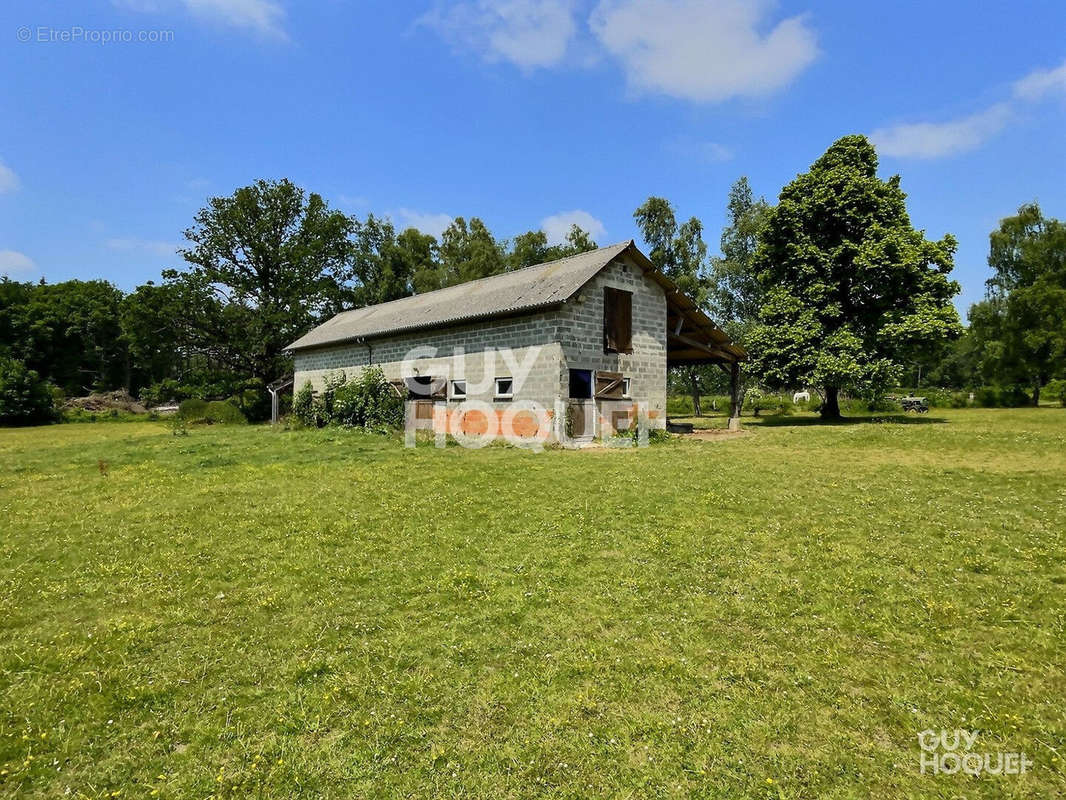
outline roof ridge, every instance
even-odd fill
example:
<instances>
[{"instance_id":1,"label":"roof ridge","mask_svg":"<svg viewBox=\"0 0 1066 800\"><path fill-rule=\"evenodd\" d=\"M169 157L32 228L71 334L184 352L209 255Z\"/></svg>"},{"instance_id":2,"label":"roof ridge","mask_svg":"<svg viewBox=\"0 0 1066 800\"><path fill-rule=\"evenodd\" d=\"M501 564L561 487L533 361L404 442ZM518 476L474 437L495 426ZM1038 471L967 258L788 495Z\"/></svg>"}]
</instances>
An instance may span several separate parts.
<instances>
[{"instance_id":1,"label":"roof ridge","mask_svg":"<svg viewBox=\"0 0 1066 800\"><path fill-rule=\"evenodd\" d=\"M627 247L635 242L631 239L605 246L540 263L514 270L510 270L455 284L426 292L409 295L380 303L344 310L335 315L329 322L335 320L344 315L370 308L378 308L409 300L415 297L423 298L458 287L467 287L504 276L510 276L526 271L545 267L606 250Z\"/></svg>"}]
</instances>

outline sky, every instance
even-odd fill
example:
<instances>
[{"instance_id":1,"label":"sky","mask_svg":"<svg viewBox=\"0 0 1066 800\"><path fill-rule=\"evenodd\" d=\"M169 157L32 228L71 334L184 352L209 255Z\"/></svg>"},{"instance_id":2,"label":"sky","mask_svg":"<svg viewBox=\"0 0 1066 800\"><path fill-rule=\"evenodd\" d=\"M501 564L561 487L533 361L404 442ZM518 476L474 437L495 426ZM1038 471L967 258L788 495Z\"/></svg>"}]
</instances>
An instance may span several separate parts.
<instances>
[{"instance_id":1,"label":"sky","mask_svg":"<svg viewBox=\"0 0 1066 800\"><path fill-rule=\"evenodd\" d=\"M964 311L984 293L988 233L1023 203L1038 201L1047 215L1066 218L1066 4L1059 0L1020 2L806 2L754 0L468 0L462 2L339 0L7 0L0 6L0 273L19 280L107 279L127 291L184 262L175 254L194 215L208 199L260 179L287 177L350 215L375 213L438 235L454 215L481 217L500 238L541 227L555 241L576 221L603 244L638 238L631 212L651 194L669 198L681 219L700 217L711 253L717 252L728 190L740 175L770 201L840 136L864 132L878 147L881 175L901 174L912 222L934 239L950 232L959 239L955 275L964 288L956 304Z\"/></svg>"}]
</instances>

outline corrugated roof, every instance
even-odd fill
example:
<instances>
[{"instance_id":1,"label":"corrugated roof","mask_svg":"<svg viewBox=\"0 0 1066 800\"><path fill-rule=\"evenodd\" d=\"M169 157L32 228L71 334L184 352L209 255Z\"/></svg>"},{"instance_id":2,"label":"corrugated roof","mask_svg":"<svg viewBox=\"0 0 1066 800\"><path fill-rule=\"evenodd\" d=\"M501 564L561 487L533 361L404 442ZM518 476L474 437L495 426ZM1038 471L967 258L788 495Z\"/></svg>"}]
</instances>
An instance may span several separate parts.
<instances>
[{"instance_id":1,"label":"corrugated roof","mask_svg":"<svg viewBox=\"0 0 1066 800\"><path fill-rule=\"evenodd\" d=\"M566 258L372 306L356 309L338 314L288 346L288 350L312 348L365 338L518 313L558 305L574 294L615 258L634 244L631 240Z\"/></svg>"}]
</instances>

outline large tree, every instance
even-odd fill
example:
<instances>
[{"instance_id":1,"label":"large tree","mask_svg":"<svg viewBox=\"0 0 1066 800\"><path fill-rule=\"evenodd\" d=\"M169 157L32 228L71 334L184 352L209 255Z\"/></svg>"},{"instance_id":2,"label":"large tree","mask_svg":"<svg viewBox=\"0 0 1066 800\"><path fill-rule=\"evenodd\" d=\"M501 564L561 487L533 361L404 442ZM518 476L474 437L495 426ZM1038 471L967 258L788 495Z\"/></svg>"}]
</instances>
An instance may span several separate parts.
<instances>
[{"instance_id":1,"label":"large tree","mask_svg":"<svg viewBox=\"0 0 1066 800\"><path fill-rule=\"evenodd\" d=\"M710 289L711 304L717 321L729 327L729 332L735 341L741 341L748 327L757 320L764 296L764 290L758 278L756 256L762 233L771 208L764 198L755 199L747 178L743 176L731 187L727 203L727 224L723 229L720 240L721 256L713 259L711 264Z\"/></svg>"},{"instance_id":2,"label":"large tree","mask_svg":"<svg viewBox=\"0 0 1066 800\"><path fill-rule=\"evenodd\" d=\"M701 221L694 217L679 225L672 204L665 198L652 196L635 211L633 216L649 250L649 258L657 269L669 277L678 287L701 307L707 307L711 287L706 268L707 248L702 236L703 228ZM673 383L686 385L693 402L693 413L697 416L702 415L701 398L714 384L709 365L687 365L676 368Z\"/></svg>"},{"instance_id":3,"label":"large tree","mask_svg":"<svg viewBox=\"0 0 1066 800\"><path fill-rule=\"evenodd\" d=\"M2 349L44 379L56 384L68 394L75 395L127 385L128 379L127 353L119 321L119 309L123 293L103 280L83 281L73 280L55 284L18 283L5 280L0 283L0 331L3 335Z\"/></svg>"},{"instance_id":4,"label":"large tree","mask_svg":"<svg viewBox=\"0 0 1066 800\"><path fill-rule=\"evenodd\" d=\"M597 248L589 233L574 223L567 234L564 243L549 245L547 234L542 230L528 231L513 238L508 255L508 264L510 269L519 269L579 254Z\"/></svg>"},{"instance_id":5,"label":"large tree","mask_svg":"<svg viewBox=\"0 0 1066 800\"><path fill-rule=\"evenodd\" d=\"M212 291L222 300L221 313L189 321L197 326L203 342L215 340L221 357L233 369L267 382L284 372L289 364L281 350L323 316L336 308L343 278L348 274L352 251L353 221L340 212L330 210L319 194L308 194L286 179L276 181L260 180L225 197L215 197L195 216L194 225L184 232L190 246L180 252L192 269L168 277L186 283L193 294Z\"/></svg>"},{"instance_id":6,"label":"large tree","mask_svg":"<svg viewBox=\"0 0 1066 800\"><path fill-rule=\"evenodd\" d=\"M863 135L841 137L805 172L783 188L777 205L770 212L756 259L759 279L766 293L758 324L751 332L752 353L764 380L776 386L812 385L823 391L822 418L840 418L838 397L841 390L868 396L879 392L900 374L901 365L957 336L961 328L951 300L960 289L950 276L957 241L949 234L939 241L930 241L910 223L898 175L882 181L878 176L876 151Z\"/></svg>"},{"instance_id":7,"label":"large tree","mask_svg":"<svg viewBox=\"0 0 1066 800\"><path fill-rule=\"evenodd\" d=\"M439 248L442 272L442 286L448 286L505 272L508 265L504 246L495 238L482 220L476 217L470 218L469 225L463 217L456 217L442 234Z\"/></svg>"},{"instance_id":8,"label":"large tree","mask_svg":"<svg viewBox=\"0 0 1066 800\"><path fill-rule=\"evenodd\" d=\"M1017 215L1006 218L990 236L989 264L995 273L988 283L988 298L970 309L971 331L977 343L984 378L1000 384L1024 384L1030 386L1033 405L1039 405L1041 389L1049 380L1066 374L1066 226L1059 220L1045 218L1036 203L1020 207Z\"/></svg>"}]
</instances>

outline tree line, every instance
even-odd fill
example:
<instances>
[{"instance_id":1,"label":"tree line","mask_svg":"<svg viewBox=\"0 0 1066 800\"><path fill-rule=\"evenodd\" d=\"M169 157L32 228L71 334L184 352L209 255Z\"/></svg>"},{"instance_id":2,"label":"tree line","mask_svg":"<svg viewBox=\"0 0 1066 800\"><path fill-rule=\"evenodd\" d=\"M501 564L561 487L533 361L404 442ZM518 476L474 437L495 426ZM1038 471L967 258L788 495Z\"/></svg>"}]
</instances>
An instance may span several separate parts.
<instances>
[{"instance_id":1,"label":"tree line","mask_svg":"<svg viewBox=\"0 0 1066 800\"><path fill-rule=\"evenodd\" d=\"M292 368L283 348L318 323L342 310L383 302L591 250L597 246L588 233L574 224L562 244L551 244L543 231L531 230L510 239L496 238L481 219L456 217L438 239L413 228L397 231L390 219L369 215L364 221L329 208L324 199L285 180L261 180L228 196L211 198L184 233L187 244L180 252L186 268L162 270L160 282L150 281L127 294L107 282L73 280L55 284L0 281L0 359L4 359L7 384L28 392L27 371L52 385L58 394L73 396L122 388L152 404L187 399L237 396L251 418L261 418L270 411L265 386Z\"/></svg>"},{"instance_id":2,"label":"tree line","mask_svg":"<svg viewBox=\"0 0 1066 800\"><path fill-rule=\"evenodd\" d=\"M782 189L775 204L754 196L746 177L730 188L718 255L710 255L699 217L680 221L669 199L651 196L633 212L650 259L750 352L743 387L773 390L809 387L819 392L823 417L840 416L840 394L872 399L901 383L969 388L987 385L1037 404L1047 383L1066 376L1066 226L1028 204L991 234L989 263L993 270L985 298L971 308L964 328L952 303L960 287L951 277L956 243L951 234L932 242L911 224L899 175L881 179L875 149L863 136L846 136ZM45 404L39 381L68 396L122 387L151 404L193 398L238 397L252 419L267 414L266 384L292 368L283 347L337 311L383 302L591 250L597 246L588 233L574 225L563 244L550 244L543 230L498 239L480 218L455 218L439 239L413 228L397 231L389 218L347 216L287 180L260 180L227 196L211 198L185 232L184 269L169 269L127 295L105 281L69 281L57 284L0 282L0 405ZM701 396L723 390L725 376L710 364L671 370L671 392L690 394L698 414ZM0 408L0 421L19 419Z\"/></svg>"}]
</instances>

